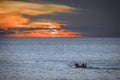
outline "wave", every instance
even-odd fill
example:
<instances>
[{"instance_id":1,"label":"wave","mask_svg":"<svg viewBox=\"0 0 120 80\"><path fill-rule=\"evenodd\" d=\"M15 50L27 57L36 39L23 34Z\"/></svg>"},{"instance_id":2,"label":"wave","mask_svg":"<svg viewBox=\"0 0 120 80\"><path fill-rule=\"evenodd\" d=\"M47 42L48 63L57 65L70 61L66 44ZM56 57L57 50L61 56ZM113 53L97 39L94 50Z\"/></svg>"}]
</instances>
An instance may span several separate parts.
<instances>
[{"instance_id":1,"label":"wave","mask_svg":"<svg viewBox=\"0 0 120 80\"><path fill-rule=\"evenodd\" d=\"M67 65L72 68L79 69L91 69L104 70L120 70L120 68L113 67L111 68L107 67L103 68L105 67L96 67L92 66L82 67L78 67L76 68L75 65Z\"/></svg>"}]
</instances>

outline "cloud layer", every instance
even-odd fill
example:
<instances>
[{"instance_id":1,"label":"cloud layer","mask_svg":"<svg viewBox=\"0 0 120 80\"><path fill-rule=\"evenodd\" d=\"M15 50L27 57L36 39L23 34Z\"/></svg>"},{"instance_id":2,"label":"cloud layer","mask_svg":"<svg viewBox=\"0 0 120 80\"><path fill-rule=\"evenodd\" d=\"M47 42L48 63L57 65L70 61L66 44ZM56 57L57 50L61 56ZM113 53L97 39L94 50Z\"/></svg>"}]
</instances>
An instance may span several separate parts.
<instances>
[{"instance_id":1,"label":"cloud layer","mask_svg":"<svg viewBox=\"0 0 120 80\"><path fill-rule=\"evenodd\" d=\"M76 8L73 8L68 6L56 4L51 3L47 4L49 3L44 3L42 2L38 4L39 3L32 3L20 1L16 1L2 0L0 3L0 25L4 27L4 26L8 26L6 27L10 26L19 25L29 23L29 20L31 20L23 16L24 15L36 16L39 15L39 16L45 14L43 15L48 15L56 13L63 13L70 12Z\"/></svg>"},{"instance_id":2,"label":"cloud layer","mask_svg":"<svg viewBox=\"0 0 120 80\"><path fill-rule=\"evenodd\" d=\"M61 24L56 21L43 19L38 19L35 21L31 22L31 19L27 17L25 17L25 15L34 16L32 17L36 16L49 15L57 13L66 13L73 12L71 11L76 9L69 6L63 5L62 5L51 3L46 3L42 2L38 3L33 3L21 1L13 0L1 0L0 3L0 37L74 37L80 33L76 32L73 32L62 29L61 28Z\"/></svg>"},{"instance_id":3,"label":"cloud layer","mask_svg":"<svg viewBox=\"0 0 120 80\"><path fill-rule=\"evenodd\" d=\"M56 4L52 4L42 3L36 4L38 3L31 3L19 1L2 1L0 4L0 14L9 13L23 14L30 15L36 15L47 14L51 14L57 12L69 12L75 8L73 8L68 6Z\"/></svg>"}]
</instances>

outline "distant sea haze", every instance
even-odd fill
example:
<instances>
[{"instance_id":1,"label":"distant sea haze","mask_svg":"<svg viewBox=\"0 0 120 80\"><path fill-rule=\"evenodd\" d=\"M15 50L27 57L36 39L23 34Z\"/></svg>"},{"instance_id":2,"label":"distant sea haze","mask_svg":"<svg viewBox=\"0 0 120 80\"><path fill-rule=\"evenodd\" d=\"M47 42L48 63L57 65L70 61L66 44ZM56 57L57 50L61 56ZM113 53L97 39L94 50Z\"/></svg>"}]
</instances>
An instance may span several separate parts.
<instances>
[{"instance_id":1,"label":"distant sea haze","mask_svg":"<svg viewBox=\"0 0 120 80\"><path fill-rule=\"evenodd\" d=\"M120 80L120 75L119 77L120 71L120 38L0 38L0 80ZM78 64L86 63L88 68L75 68L75 63L80 63Z\"/></svg>"}]
</instances>

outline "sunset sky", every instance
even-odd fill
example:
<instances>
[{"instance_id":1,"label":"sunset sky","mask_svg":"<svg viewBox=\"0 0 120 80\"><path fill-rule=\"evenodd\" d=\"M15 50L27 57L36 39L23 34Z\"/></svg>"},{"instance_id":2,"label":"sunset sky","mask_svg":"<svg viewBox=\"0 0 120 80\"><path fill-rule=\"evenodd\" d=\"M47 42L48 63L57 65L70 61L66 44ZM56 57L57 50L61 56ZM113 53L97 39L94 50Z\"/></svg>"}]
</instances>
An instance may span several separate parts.
<instances>
[{"instance_id":1,"label":"sunset sky","mask_svg":"<svg viewBox=\"0 0 120 80\"><path fill-rule=\"evenodd\" d=\"M0 0L0 37L120 37L120 22L119 24L120 18L119 11L120 9L119 2L120 4L119 0Z\"/></svg>"}]
</instances>

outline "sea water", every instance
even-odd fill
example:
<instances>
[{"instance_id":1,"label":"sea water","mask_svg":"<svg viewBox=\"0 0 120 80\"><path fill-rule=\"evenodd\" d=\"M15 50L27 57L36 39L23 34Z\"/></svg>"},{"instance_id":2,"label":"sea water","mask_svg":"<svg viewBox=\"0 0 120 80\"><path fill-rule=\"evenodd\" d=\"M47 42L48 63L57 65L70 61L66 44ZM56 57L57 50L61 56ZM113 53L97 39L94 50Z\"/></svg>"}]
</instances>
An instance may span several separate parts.
<instances>
[{"instance_id":1,"label":"sea water","mask_svg":"<svg viewBox=\"0 0 120 80\"><path fill-rule=\"evenodd\" d=\"M0 80L120 80L120 38L0 38ZM87 63L88 68L75 68L74 64L76 63L80 63L78 64Z\"/></svg>"}]
</instances>

